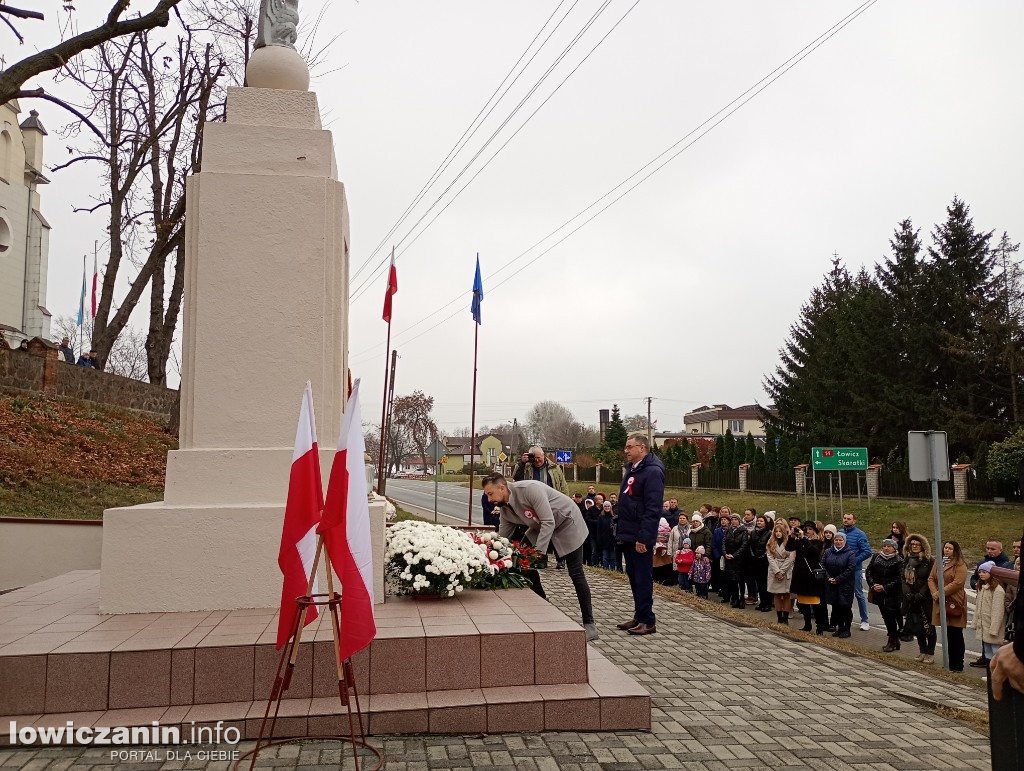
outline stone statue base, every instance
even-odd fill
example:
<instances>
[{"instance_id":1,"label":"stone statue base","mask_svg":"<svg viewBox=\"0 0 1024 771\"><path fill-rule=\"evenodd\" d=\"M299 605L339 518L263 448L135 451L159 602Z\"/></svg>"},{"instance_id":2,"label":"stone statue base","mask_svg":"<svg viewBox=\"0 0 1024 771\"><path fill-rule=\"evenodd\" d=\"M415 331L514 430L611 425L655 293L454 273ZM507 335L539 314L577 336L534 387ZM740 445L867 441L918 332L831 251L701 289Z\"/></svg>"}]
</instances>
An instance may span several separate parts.
<instances>
[{"instance_id":1,"label":"stone statue base","mask_svg":"<svg viewBox=\"0 0 1024 771\"><path fill-rule=\"evenodd\" d=\"M274 606L279 600L281 582L277 559L299 406L305 380L312 381L323 472L329 473L347 393L348 216L344 185L338 181L331 134L321 129L316 94L299 90L231 88L227 99L227 123L207 123L202 172L188 179L180 449L169 454L164 502L105 511L99 607L103 613L203 610ZM384 504L371 507L375 554L383 556Z\"/></svg>"},{"instance_id":2,"label":"stone statue base","mask_svg":"<svg viewBox=\"0 0 1024 771\"><path fill-rule=\"evenodd\" d=\"M271 45L255 49L250 56L246 69L246 82L250 88L307 91L309 87L310 75L308 67L301 55L291 48Z\"/></svg>"}]
</instances>

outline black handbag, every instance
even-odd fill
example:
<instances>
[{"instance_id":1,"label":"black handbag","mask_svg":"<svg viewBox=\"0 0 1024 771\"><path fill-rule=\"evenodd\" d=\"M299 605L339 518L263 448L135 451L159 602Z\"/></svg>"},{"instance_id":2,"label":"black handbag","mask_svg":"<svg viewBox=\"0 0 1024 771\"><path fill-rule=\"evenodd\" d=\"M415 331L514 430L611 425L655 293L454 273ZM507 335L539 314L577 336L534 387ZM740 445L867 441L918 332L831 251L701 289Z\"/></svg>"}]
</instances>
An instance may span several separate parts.
<instances>
[{"instance_id":1,"label":"black handbag","mask_svg":"<svg viewBox=\"0 0 1024 771\"><path fill-rule=\"evenodd\" d=\"M827 575L826 571L822 568L814 569L810 568L809 561L804 557L805 564L810 572L819 583L823 583L826 579Z\"/></svg>"}]
</instances>

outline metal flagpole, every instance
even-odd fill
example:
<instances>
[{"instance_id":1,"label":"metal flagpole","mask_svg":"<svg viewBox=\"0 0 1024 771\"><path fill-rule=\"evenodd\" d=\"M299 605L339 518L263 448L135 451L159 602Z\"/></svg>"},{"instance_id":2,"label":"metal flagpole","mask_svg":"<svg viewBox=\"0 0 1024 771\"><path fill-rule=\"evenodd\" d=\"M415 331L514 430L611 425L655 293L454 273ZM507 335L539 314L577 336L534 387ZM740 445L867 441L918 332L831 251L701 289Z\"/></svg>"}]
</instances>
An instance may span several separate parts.
<instances>
[{"instance_id":1,"label":"metal flagpole","mask_svg":"<svg viewBox=\"0 0 1024 771\"><path fill-rule=\"evenodd\" d=\"M440 469L439 458L439 450L438 446L439 438L435 433L434 444L434 477L434 521L437 522L438 518L438 481Z\"/></svg>"},{"instance_id":2,"label":"metal flagpole","mask_svg":"<svg viewBox=\"0 0 1024 771\"><path fill-rule=\"evenodd\" d=\"M470 488L468 517L467 522L468 526L472 526L472 512L475 493L473 488L475 465L473 461L475 446L475 417L477 382L477 369L479 324L474 320L474 354L473 375L471 421L470 450Z\"/></svg>"}]
</instances>

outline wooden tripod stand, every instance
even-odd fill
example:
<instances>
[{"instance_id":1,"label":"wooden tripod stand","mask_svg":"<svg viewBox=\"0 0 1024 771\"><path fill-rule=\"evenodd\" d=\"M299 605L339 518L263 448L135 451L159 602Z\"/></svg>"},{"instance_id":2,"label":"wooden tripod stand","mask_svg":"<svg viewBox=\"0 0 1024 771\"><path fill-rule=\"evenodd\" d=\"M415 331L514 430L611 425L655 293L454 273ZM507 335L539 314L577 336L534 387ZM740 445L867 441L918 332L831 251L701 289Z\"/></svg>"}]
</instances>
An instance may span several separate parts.
<instances>
[{"instance_id":1,"label":"wooden tripod stand","mask_svg":"<svg viewBox=\"0 0 1024 771\"><path fill-rule=\"evenodd\" d=\"M349 726L349 736L301 737L305 739L314 738L347 741L351 744L355 771L361 771L359 746L371 750L378 763L367 771L377 771L383 767L383 759L380 751L366 742L365 730L351 658L340 659L340 624L342 596L334 590L331 562L327 561L328 593L313 593L313 586L321 555L327 550L322 533L318 537L316 554L311 572L306 595L296 598L289 645L283 647L272 687L254 749L239 758L235 765L236 770L246 757L252 757L248 769L253 769L260 751L267 747L290 743L296 739L273 740L274 732L282 698L289 687L298 657L307 609L312 606L329 608L330 613L340 704L346 708Z\"/></svg>"}]
</instances>

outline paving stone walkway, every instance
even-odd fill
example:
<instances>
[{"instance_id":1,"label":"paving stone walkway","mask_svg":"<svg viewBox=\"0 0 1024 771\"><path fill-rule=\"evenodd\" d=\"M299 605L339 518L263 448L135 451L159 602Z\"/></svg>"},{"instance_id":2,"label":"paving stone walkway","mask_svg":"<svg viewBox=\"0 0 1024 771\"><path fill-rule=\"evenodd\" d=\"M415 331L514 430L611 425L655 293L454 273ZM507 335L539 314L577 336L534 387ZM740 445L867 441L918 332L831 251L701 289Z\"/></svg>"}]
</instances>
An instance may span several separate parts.
<instances>
[{"instance_id":1,"label":"paving stone walkway","mask_svg":"<svg viewBox=\"0 0 1024 771\"><path fill-rule=\"evenodd\" d=\"M632 606L627 585L607 576L590 574L595 614L603 637L595 645L650 690L653 705L652 732L518 734L499 736L423 736L370 739L384 753L387 769L397 771L486 768L501 771L641 771L645 769L760 769L848 771L937 771L941 769L990 769L988 739L965 725L942 717L906 697L963 708L986 710L984 691L781 637L763 630L738 626L657 597L658 635L631 638L613 627L629 617ZM112 760L109 749L90 748L0 749L0 767L48 771L195 769L228 769L231 762L198 759L165 760L170 748L152 748L158 759ZM256 767L311 770L338 769L339 758L350 757L337 742L309 742L265 750ZM578 618L578 605L565 571L542 572L549 598L573 618ZM220 750L249 749L253 743L247 742Z\"/></svg>"}]
</instances>

